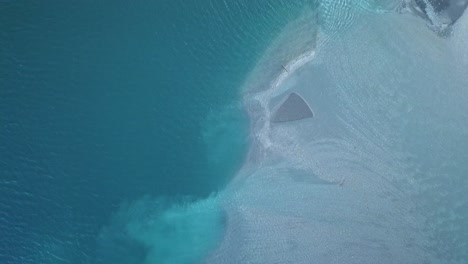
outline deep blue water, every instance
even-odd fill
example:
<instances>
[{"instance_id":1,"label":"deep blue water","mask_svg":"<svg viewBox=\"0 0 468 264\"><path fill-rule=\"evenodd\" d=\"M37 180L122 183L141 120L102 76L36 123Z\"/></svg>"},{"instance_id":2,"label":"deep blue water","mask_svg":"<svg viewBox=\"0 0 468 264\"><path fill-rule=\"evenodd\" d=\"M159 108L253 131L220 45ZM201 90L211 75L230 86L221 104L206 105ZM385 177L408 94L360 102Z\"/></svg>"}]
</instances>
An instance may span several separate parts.
<instances>
[{"instance_id":1,"label":"deep blue water","mask_svg":"<svg viewBox=\"0 0 468 264\"><path fill-rule=\"evenodd\" d=\"M240 89L247 75L269 43L285 23L295 17L306 1L226 1L37 1L0 1L0 263L186 263L194 261L205 251L215 244L211 240L204 245L202 239L214 240L222 227L222 217L196 213L202 225L184 222L192 211L217 212L215 202L193 203L222 188L239 168L247 149L248 121L242 109ZM167 231L179 223L198 230L212 229L213 234L199 233L187 238L187 233ZM180 248L189 250L183 258L173 258ZM140 230L156 220L159 227ZM160 215L177 215L168 220ZM133 225L141 231L130 230Z\"/></svg>"}]
</instances>

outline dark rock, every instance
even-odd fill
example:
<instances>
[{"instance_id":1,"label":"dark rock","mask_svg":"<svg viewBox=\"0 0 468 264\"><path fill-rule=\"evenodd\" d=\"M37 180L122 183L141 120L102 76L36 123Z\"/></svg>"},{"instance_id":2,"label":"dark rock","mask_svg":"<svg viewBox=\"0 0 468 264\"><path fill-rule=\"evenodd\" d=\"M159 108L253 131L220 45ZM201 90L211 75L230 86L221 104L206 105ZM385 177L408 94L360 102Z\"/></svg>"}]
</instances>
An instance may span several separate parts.
<instances>
[{"instance_id":1,"label":"dark rock","mask_svg":"<svg viewBox=\"0 0 468 264\"><path fill-rule=\"evenodd\" d=\"M415 5L421 10L423 14L419 14L436 26L442 28L452 25L461 17L465 10L468 5L468 0L413 0ZM435 13L435 17L431 17L431 13ZM438 19L440 21L434 21ZM444 23L443 25L439 23Z\"/></svg>"},{"instance_id":2,"label":"dark rock","mask_svg":"<svg viewBox=\"0 0 468 264\"><path fill-rule=\"evenodd\" d=\"M295 93L291 93L288 97L275 112L271 121L275 123L278 122L286 122L298 120L313 117L313 113L308 105L301 96Z\"/></svg>"}]
</instances>

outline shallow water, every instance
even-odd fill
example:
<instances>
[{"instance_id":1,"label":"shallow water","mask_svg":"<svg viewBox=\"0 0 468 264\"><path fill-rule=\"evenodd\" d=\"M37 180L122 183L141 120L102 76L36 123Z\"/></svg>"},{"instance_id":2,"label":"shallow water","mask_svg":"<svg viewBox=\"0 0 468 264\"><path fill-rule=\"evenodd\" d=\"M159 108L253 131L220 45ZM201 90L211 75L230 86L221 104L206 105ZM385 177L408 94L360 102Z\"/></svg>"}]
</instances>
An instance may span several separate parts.
<instances>
[{"instance_id":1,"label":"shallow water","mask_svg":"<svg viewBox=\"0 0 468 264\"><path fill-rule=\"evenodd\" d=\"M286 1L162 1L131 3L121 1L66 3L55 1L38 4L4 1L0 9L0 156L0 263L308 263L312 260L323 263L468 263L467 196L468 102L467 16L462 16L448 33L441 34L426 18L413 14L398 1L348 0ZM311 109L314 116L291 122L271 123L275 111L291 92L299 94Z\"/></svg>"},{"instance_id":2,"label":"shallow water","mask_svg":"<svg viewBox=\"0 0 468 264\"><path fill-rule=\"evenodd\" d=\"M467 70L466 51L466 20L461 19L450 38L442 38L421 18L395 9L371 8L361 2L339 1L324 5L325 10L340 9L316 18L316 44L313 50L287 66L288 72L277 73L277 80L255 79L245 95L251 119L253 144L248 162L226 191L230 193L225 201L228 227L223 242L209 259L209 263L308 263L312 260L318 263L464 263L468 261L467 241L468 205L467 150L468 144ZM291 92L299 93L312 108L315 117L286 123L271 122L277 108ZM258 65L257 71L268 71L269 65L283 59L272 51ZM279 37L276 47L288 47L288 42ZM298 39L306 32L299 32Z\"/></svg>"}]
</instances>

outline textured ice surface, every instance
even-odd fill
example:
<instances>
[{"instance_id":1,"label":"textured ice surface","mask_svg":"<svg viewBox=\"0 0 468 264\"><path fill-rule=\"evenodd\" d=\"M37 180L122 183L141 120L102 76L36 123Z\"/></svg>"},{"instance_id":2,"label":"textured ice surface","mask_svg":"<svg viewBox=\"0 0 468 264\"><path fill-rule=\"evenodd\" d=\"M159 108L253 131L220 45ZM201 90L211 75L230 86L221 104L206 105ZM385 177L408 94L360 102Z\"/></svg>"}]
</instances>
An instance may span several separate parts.
<instances>
[{"instance_id":1,"label":"textured ice surface","mask_svg":"<svg viewBox=\"0 0 468 264\"><path fill-rule=\"evenodd\" d=\"M327 21L326 25L310 32L318 32L315 53L311 53L289 66L290 75L278 77L280 81L250 79L260 87L271 87L267 90L252 86L245 99L252 119L253 145L248 163L228 188L229 196L224 202L227 213L227 229L223 242L206 262L215 263L468 263L468 177L467 154L468 144L468 73L466 35L466 26L457 26L452 39L442 39L429 29L423 20L411 15L377 11L359 2L336 1L322 7L336 10L317 18ZM276 106L283 95L296 91L312 106L315 114L313 122L292 122L279 126L270 124ZM281 62L272 48L257 67L256 72L268 72L274 62ZM296 32L299 39L308 32ZM283 41L284 49L288 49L288 41ZM463 17L458 22L467 23Z\"/></svg>"}]
</instances>

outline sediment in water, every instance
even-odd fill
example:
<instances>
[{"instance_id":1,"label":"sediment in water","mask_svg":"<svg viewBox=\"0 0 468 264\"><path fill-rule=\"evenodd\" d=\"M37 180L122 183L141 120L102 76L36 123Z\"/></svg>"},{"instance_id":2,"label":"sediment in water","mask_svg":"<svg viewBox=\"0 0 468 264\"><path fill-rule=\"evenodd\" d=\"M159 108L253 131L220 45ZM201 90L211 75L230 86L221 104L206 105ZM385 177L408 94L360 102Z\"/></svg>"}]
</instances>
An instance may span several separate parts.
<instances>
[{"instance_id":1,"label":"sediment in water","mask_svg":"<svg viewBox=\"0 0 468 264\"><path fill-rule=\"evenodd\" d=\"M421 263L449 259L449 264L468 258L460 245L468 242L457 230L463 229L463 221L454 221L450 215L455 215L461 219L468 219L456 209L465 206L463 178L468 169L463 167L465 143L455 146L452 142L460 142L468 132L463 102L467 100L466 66L452 59L457 50L450 43L431 32L422 20L415 17L394 12L380 13L361 10L359 14L354 14L351 30L331 35L320 32L318 21L303 18L316 18L318 14L310 13L289 25L260 61L245 84L245 104L251 120L251 150L246 164L225 191L224 206L227 213L227 231L219 248L208 258L207 263L265 263L282 262L309 263L311 259L325 263ZM314 107L314 118L295 123L277 125L270 123L274 106L283 96L297 91ZM443 190L457 194L441 203ZM443 176L448 174L457 185L447 184ZM444 225L456 226L448 232ZM450 232L451 236L442 238L443 233ZM440 214L439 210L447 210L451 213Z\"/></svg>"}]
</instances>

